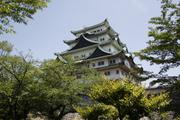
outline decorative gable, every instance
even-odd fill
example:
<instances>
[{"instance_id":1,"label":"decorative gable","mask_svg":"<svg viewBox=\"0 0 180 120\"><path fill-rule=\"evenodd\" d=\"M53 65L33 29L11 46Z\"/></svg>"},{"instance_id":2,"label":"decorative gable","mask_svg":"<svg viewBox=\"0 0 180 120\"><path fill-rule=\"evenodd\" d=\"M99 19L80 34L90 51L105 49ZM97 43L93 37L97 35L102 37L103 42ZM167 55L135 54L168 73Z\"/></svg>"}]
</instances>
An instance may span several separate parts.
<instances>
[{"instance_id":1,"label":"decorative gable","mask_svg":"<svg viewBox=\"0 0 180 120\"><path fill-rule=\"evenodd\" d=\"M88 39L83 35L80 36L80 37L76 39L78 41L76 45L69 50L69 51L82 48L86 47L97 44L99 43Z\"/></svg>"},{"instance_id":2,"label":"decorative gable","mask_svg":"<svg viewBox=\"0 0 180 120\"><path fill-rule=\"evenodd\" d=\"M112 55L112 54L103 50L102 50L100 46L98 46L95 50L87 59L95 58L108 55Z\"/></svg>"}]
</instances>

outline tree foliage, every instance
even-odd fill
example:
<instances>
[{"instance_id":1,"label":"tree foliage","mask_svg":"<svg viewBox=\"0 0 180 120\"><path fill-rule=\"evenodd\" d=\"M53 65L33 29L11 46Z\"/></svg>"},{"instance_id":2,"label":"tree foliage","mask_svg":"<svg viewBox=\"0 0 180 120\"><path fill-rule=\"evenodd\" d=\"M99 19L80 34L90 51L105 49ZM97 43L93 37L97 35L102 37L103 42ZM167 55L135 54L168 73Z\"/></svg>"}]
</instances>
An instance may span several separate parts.
<instances>
[{"instance_id":1,"label":"tree foliage","mask_svg":"<svg viewBox=\"0 0 180 120\"><path fill-rule=\"evenodd\" d=\"M94 109L94 107L97 104L109 105L110 106L115 108L118 112L118 116L115 116L117 117L112 119L117 119L118 117L121 119L127 117L132 120L137 120L141 117L145 115L148 115L150 111L156 110L158 111L168 104L168 100L166 100L167 96L168 95L162 95L155 97L150 98L152 99L148 99L145 93L145 92L144 88L141 87L136 84L131 82L126 79L122 79L124 80L113 81L105 80L104 81L102 84L98 84L92 87L91 91L89 95L90 98L95 101L94 105L90 105L87 110L82 107L82 111L78 109L82 115L82 116L89 117L89 114L97 114L95 113L91 113L96 111L97 113L96 106ZM99 111L102 111L102 113L100 113L100 115L104 113L103 112L102 106Z\"/></svg>"},{"instance_id":2,"label":"tree foliage","mask_svg":"<svg viewBox=\"0 0 180 120\"><path fill-rule=\"evenodd\" d=\"M151 77L156 78L151 84L153 85L157 83L169 85L172 89L169 89L169 95L171 98L171 106L169 110L173 110L177 112L178 115L179 111L179 95L180 91L177 86L178 86L180 78L180 74L178 74L174 76L166 75L165 73L171 68L179 68L180 64L180 3L179 1L171 0L161 0L161 16L157 17L154 17L148 22L153 25L150 27L149 36L153 39L148 42L148 47L147 47L136 53L136 55L140 57L142 60L146 60L151 62L151 64L155 64L160 65L162 66L159 72L159 74L151 74L150 78Z\"/></svg>"},{"instance_id":3,"label":"tree foliage","mask_svg":"<svg viewBox=\"0 0 180 120\"><path fill-rule=\"evenodd\" d=\"M26 56L20 55L12 55L10 54L13 48L12 44L6 41L0 41L0 119L5 119L3 120L12 119L16 120L19 119L26 119L27 115L36 106L33 106L36 101L39 100L40 92L40 87L37 80L39 71L34 61L31 57L31 56L27 54ZM31 1L9 0L1 0L0 3L0 35L4 33L7 33L12 31L11 25L15 22L22 23L27 23L27 18L32 16L37 10L43 8L45 4L45 0L43 5L43 1Z\"/></svg>"},{"instance_id":4,"label":"tree foliage","mask_svg":"<svg viewBox=\"0 0 180 120\"><path fill-rule=\"evenodd\" d=\"M36 75L38 70L33 64L33 60L32 62L31 60L21 56L1 56L0 59L0 118L7 119L13 119L15 120L24 118L25 119L30 111L32 99L32 95L34 94L32 90L35 85L36 85L36 81L33 80L36 79Z\"/></svg>"},{"instance_id":5,"label":"tree foliage","mask_svg":"<svg viewBox=\"0 0 180 120\"><path fill-rule=\"evenodd\" d=\"M170 105L170 110L175 111L176 115L179 115L180 113L180 81L178 81L172 85L169 90L170 91L170 95L171 101L170 103L171 107Z\"/></svg>"},{"instance_id":6,"label":"tree foliage","mask_svg":"<svg viewBox=\"0 0 180 120\"><path fill-rule=\"evenodd\" d=\"M47 6L47 4L48 0L1 0L0 3L0 34L12 32L14 32L13 27L13 23L20 23L27 24L27 22L28 20L33 18L33 16L37 11L42 9Z\"/></svg>"},{"instance_id":7,"label":"tree foliage","mask_svg":"<svg viewBox=\"0 0 180 120\"><path fill-rule=\"evenodd\" d=\"M142 60L146 60L151 62L152 64L156 63L154 64L162 65L161 69L159 73L161 74L165 72L171 68L178 67L179 67L180 63L180 11L180 3L172 0L162 0L161 3L162 3L161 8L161 16L157 17L154 17L148 22L153 25L152 26L151 28L150 26L149 37L152 37L152 41L151 39L148 43L148 47L147 47L136 53L136 55L140 57ZM158 82L166 82L168 81L177 79L177 77L172 77L160 76L159 78L163 78L158 80L160 81Z\"/></svg>"},{"instance_id":8,"label":"tree foliage","mask_svg":"<svg viewBox=\"0 0 180 120\"><path fill-rule=\"evenodd\" d=\"M101 79L101 75L98 75L95 71L85 67L80 67L74 64L74 61L68 60L67 64L57 60L50 60L42 62L39 66L29 55L25 56L19 55L12 55L8 54L0 56L0 119L12 119L16 120L21 119L26 119L29 112L35 114L40 113L46 116L50 119L61 119L66 113L70 112L74 112L74 105L82 104L80 103L83 102L83 96L88 92L92 85L99 83Z\"/></svg>"},{"instance_id":9,"label":"tree foliage","mask_svg":"<svg viewBox=\"0 0 180 120\"><path fill-rule=\"evenodd\" d=\"M9 42L5 41L0 41L0 58L2 56L6 56L7 55L11 52L13 47Z\"/></svg>"},{"instance_id":10,"label":"tree foliage","mask_svg":"<svg viewBox=\"0 0 180 120\"><path fill-rule=\"evenodd\" d=\"M113 106L111 105L99 104L95 104L95 105L84 107L76 107L76 111L80 113L82 114L80 115L84 118L87 118L89 120L96 120L100 119L107 120L116 120L118 117L118 113L119 113L117 109Z\"/></svg>"},{"instance_id":11,"label":"tree foliage","mask_svg":"<svg viewBox=\"0 0 180 120\"><path fill-rule=\"evenodd\" d=\"M47 60L49 61L44 61L40 67L41 74L40 75L40 82L41 88L43 93L40 99L42 100L41 104L37 105L38 107L35 112L36 113L39 111L43 114L47 116L51 119L61 119L66 113L70 112L74 112L74 107L72 106L77 105L84 101L83 100L83 95L85 95L93 84L99 83L98 82L100 78L95 71L85 67L80 67L74 64L74 61L70 60L66 60L69 62L65 63L64 63L58 60Z\"/></svg>"}]
</instances>

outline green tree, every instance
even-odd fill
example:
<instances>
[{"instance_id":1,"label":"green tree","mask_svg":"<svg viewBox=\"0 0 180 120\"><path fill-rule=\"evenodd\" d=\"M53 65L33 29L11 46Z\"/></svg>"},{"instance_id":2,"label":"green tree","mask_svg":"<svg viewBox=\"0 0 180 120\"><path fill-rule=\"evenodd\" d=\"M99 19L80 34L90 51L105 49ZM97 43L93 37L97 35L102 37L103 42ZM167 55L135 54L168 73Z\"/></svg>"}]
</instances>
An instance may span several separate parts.
<instances>
[{"instance_id":1,"label":"green tree","mask_svg":"<svg viewBox=\"0 0 180 120\"><path fill-rule=\"evenodd\" d=\"M47 6L47 4L48 0L1 0L0 3L0 35L5 33L14 32L13 27L13 23L20 23L27 24L27 22L28 20L33 18L33 16L37 11L42 9Z\"/></svg>"},{"instance_id":2,"label":"green tree","mask_svg":"<svg viewBox=\"0 0 180 120\"><path fill-rule=\"evenodd\" d=\"M172 99L170 103L170 106L171 110L176 112L176 115L180 115L180 81L178 81L172 85L169 90L170 92L170 98Z\"/></svg>"},{"instance_id":3,"label":"green tree","mask_svg":"<svg viewBox=\"0 0 180 120\"><path fill-rule=\"evenodd\" d=\"M41 100L40 97L44 95L40 86L39 77L39 72L40 72L37 66L31 58L28 59L29 55L25 56L20 55L16 56L14 56L10 55L10 54L12 50L12 45L6 41L0 41L0 119L12 119L16 120L21 119L26 119L27 114L36 110L36 105L42 103L43 97ZM46 7L49 0L1 0L0 3L0 35L7 33L14 33L13 25L16 23L20 23L27 24L28 20L33 19L33 15L39 11Z\"/></svg>"},{"instance_id":4,"label":"green tree","mask_svg":"<svg viewBox=\"0 0 180 120\"><path fill-rule=\"evenodd\" d=\"M58 60L50 60L43 62L43 63L40 68L42 73L41 76L41 87L43 87L43 93L45 93L44 100L44 106L39 106L41 113L47 116L51 119L61 119L65 114L69 112L73 112L74 110L73 106L79 104L84 101L82 99L86 92L90 89L91 85L95 84L100 78L100 76L96 74L97 73L93 70L89 69L85 67L80 67L73 63L75 62L67 59L68 63L64 63Z\"/></svg>"},{"instance_id":5,"label":"green tree","mask_svg":"<svg viewBox=\"0 0 180 120\"><path fill-rule=\"evenodd\" d=\"M95 101L94 105L89 105L86 110L86 108L82 107L82 111L79 107L77 110L78 111L86 118L91 117L93 117L88 115L97 114L92 112L99 111L100 111L99 115L101 115L105 113L105 116L107 116L107 111L105 112L106 109L100 106L98 111L94 106L96 106L96 104L100 104L107 105L111 108L112 108L113 114L109 115L112 120L119 118L121 120L126 117L127 117L131 120L139 120L139 118L145 115L149 115L149 112L157 110L158 111L162 108L167 104L168 104L167 95L162 95L157 97L153 97L150 99L147 98L144 88L143 88L136 84L129 81L128 82L126 78L122 80L118 80L114 81L104 80L103 84L98 84L92 87L91 91L89 95L90 98ZM114 109L116 109L117 112L118 110L118 116L116 116L115 117L116 113ZM92 119L94 120L98 118L98 115L97 117ZM114 115L113 119L112 118ZM91 119L93 118L88 118Z\"/></svg>"},{"instance_id":6,"label":"green tree","mask_svg":"<svg viewBox=\"0 0 180 120\"><path fill-rule=\"evenodd\" d=\"M33 94L33 89L35 89L36 85L36 74L38 73L38 69L34 65L33 61L29 58L21 56L13 56L7 55L9 56L0 56L0 118L5 120L10 119L17 120L22 119L26 119L28 113L30 112L31 108L32 97L34 93Z\"/></svg>"},{"instance_id":7,"label":"green tree","mask_svg":"<svg viewBox=\"0 0 180 120\"><path fill-rule=\"evenodd\" d=\"M37 10L41 10L46 7L49 0L1 0L0 3L0 35L4 34L5 33L15 33L13 26L16 23L20 23L27 24L27 23L29 19L33 19L33 15L39 11ZM6 41L2 41L0 38L0 50L4 47L5 43L7 45Z\"/></svg>"},{"instance_id":8,"label":"green tree","mask_svg":"<svg viewBox=\"0 0 180 120\"><path fill-rule=\"evenodd\" d=\"M0 41L0 57L8 55L12 50L12 45L6 41Z\"/></svg>"},{"instance_id":9,"label":"green tree","mask_svg":"<svg viewBox=\"0 0 180 120\"><path fill-rule=\"evenodd\" d=\"M153 25L152 26L151 28L150 26L149 37L152 37L152 41L151 39L148 43L148 47L147 47L136 53L136 55L140 57L140 59L149 61L153 64L163 65L159 73L161 74L165 72L171 68L178 67L179 67L180 63L180 11L180 5L179 1L178 3L173 2L173 0L162 0L161 3L162 3L161 8L162 8L161 12L161 16L157 17L154 17L148 22ZM178 79L178 75L173 77L161 76L161 75L157 77L159 78L157 82L169 82L170 84L170 80L176 80Z\"/></svg>"},{"instance_id":10,"label":"green tree","mask_svg":"<svg viewBox=\"0 0 180 120\"><path fill-rule=\"evenodd\" d=\"M148 47L147 47L136 53L136 55L140 57L142 60L146 60L151 62L151 64L155 64L160 65L162 66L160 71L159 74L154 75L150 76L156 78L156 80L152 82L152 85L157 83L169 85L171 86L170 92L170 97L172 98L171 107L174 111L175 109L178 114L179 110L174 108L179 108L180 106L177 100L179 99L180 93L179 89L177 89L177 85L179 84L178 80L180 80L180 74L178 74L174 76L166 75L165 73L171 68L179 68L180 64L180 3L179 1L171 0L161 0L161 16L157 17L154 17L148 22L152 24L152 27L150 27L149 36L153 38L148 43Z\"/></svg>"}]
</instances>

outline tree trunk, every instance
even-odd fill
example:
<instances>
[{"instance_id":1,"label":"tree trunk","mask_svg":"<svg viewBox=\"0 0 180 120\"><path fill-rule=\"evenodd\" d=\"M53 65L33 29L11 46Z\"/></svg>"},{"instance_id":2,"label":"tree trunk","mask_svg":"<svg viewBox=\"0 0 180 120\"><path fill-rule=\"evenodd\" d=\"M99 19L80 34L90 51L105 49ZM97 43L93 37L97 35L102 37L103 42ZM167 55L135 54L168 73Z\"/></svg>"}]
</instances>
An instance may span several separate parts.
<instances>
[{"instance_id":1,"label":"tree trunk","mask_svg":"<svg viewBox=\"0 0 180 120\"><path fill-rule=\"evenodd\" d=\"M123 117L120 113L119 115L119 119L122 120L123 120L124 116Z\"/></svg>"},{"instance_id":2,"label":"tree trunk","mask_svg":"<svg viewBox=\"0 0 180 120\"><path fill-rule=\"evenodd\" d=\"M26 120L28 114L30 110L30 106L29 108L27 100L25 104L23 107L24 107L23 114L23 119Z\"/></svg>"},{"instance_id":3,"label":"tree trunk","mask_svg":"<svg viewBox=\"0 0 180 120\"><path fill-rule=\"evenodd\" d=\"M13 120L18 120L17 110L16 105L13 105L12 108L12 114L13 116L12 115Z\"/></svg>"},{"instance_id":4,"label":"tree trunk","mask_svg":"<svg viewBox=\"0 0 180 120\"><path fill-rule=\"evenodd\" d=\"M50 119L54 119L54 112L52 107L51 107L48 112L48 118Z\"/></svg>"},{"instance_id":5,"label":"tree trunk","mask_svg":"<svg viewBox=\"0 0 180 120\"><path fill-rule=\"evenodd\" d=\"M64 113L66 106L64 106L66 105L62 106L62 109L59 115L58 116L57 120L61 120L63 118L64 114Z\"/></svg>"}]
</instances>

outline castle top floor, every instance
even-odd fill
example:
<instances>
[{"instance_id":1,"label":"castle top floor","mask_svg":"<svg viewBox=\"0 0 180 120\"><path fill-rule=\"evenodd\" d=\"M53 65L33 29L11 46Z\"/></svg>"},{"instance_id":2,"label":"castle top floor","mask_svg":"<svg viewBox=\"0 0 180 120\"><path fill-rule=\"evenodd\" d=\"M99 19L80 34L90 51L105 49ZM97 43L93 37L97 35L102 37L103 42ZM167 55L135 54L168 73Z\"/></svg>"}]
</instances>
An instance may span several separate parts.
<instances>
[{"instance_id":1,"label":"castle top floor","mask_svg":"<svg viewBox=\"0 0 180 120\"><path fill-rule=\"evenodd\" d=\"M106 18L104 21L98 24L86 27L85 27L82 29L74 31L71 31L71 33L77 37L78 37L83 34L86 34L87 33L96 35L101 34L105 32L110 32L112 36L113 35L116 36L119 34L115 32L109 24L108 20Z\"/></svg>"}]
</instances>

